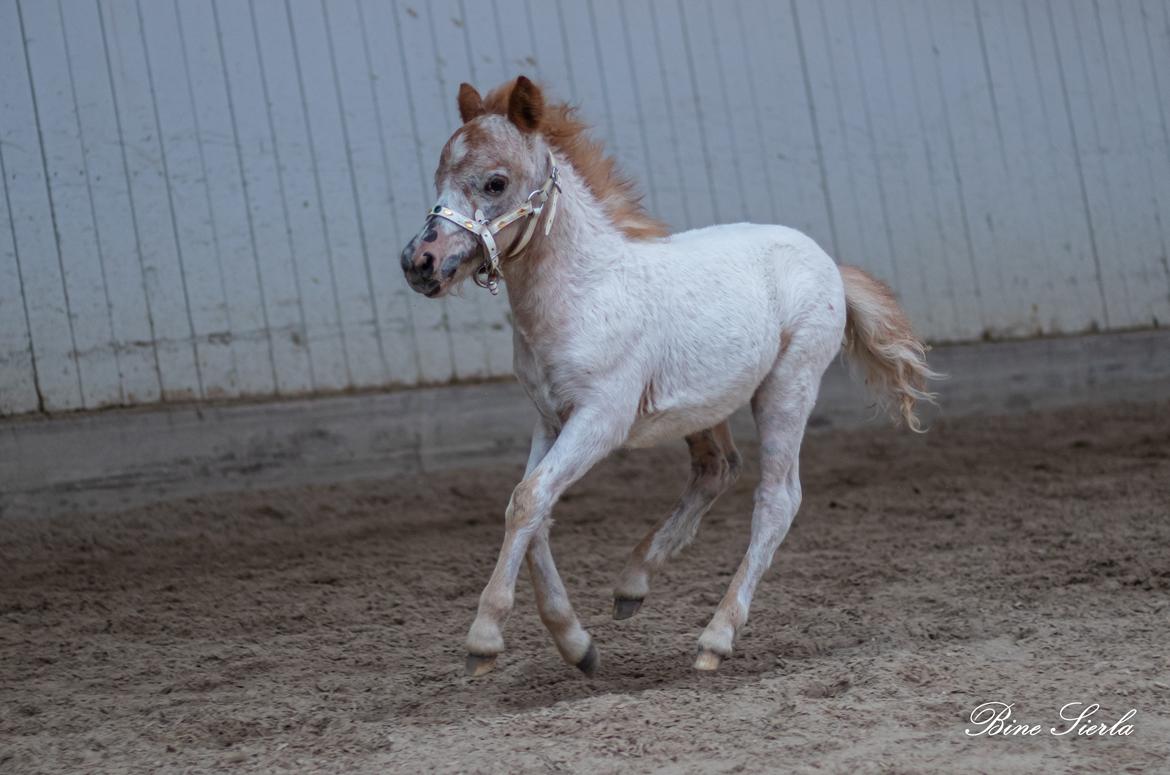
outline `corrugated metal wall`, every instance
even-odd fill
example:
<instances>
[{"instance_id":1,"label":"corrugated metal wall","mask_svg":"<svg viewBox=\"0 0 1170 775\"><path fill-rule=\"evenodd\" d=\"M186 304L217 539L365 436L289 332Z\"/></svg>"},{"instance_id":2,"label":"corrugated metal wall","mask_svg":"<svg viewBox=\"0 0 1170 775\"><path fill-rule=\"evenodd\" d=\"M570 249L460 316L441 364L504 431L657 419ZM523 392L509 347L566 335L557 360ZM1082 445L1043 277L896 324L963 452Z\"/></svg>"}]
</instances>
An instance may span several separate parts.
<instances>
[{"instance_id":1,"label":"corrugated metal wall","mask_svg":"<svg viewBox=\"0 0 1170 775\"><path fill-rule=\"evenodd\" d=\"M0 413L72 409L173 399L268 395L475 378L510 373L510 334L504 304L477 291L435 304L407 291L396 256L434 196L429 180L440 148L458 119L453 96L462 79L487 87L525 71L576 103L645 189L651 210L678 228L741 220L785 223L806 230L842 261L864 265L895 285L921 329L935 341L1143 326L1170 318L1170 16L1166 0L976 0L797 0L793 2L489 1L244 0L0 0Z\"/></svg>"}]
</instances>

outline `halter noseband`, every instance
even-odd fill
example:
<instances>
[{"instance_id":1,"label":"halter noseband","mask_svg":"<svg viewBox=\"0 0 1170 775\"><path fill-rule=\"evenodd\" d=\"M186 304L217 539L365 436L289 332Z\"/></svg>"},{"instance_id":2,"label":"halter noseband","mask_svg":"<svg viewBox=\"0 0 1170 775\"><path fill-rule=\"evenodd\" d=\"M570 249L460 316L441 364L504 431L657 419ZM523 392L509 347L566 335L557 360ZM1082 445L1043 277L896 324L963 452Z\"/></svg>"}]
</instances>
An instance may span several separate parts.
<instances>
[{"instance_id":1,"label":"halter noseband","mask_svg":"<svg viewBox=\"0 0 1170 775\"><path fill-rule=\"evenodd\" d=\"M556 215L558 198L561 191L558 180L558 168L550 150L548 156L550 171L547 179L541 188L532 191L520 206L490 221L478 208L472 218L444 206L441 202L434 205L428 213L428 218L435 217L443 218L472 233L478 238L484 247L485 259L473 275L474 282L481 287L486 288L494 295L498 295L498 280L500 276L500 253L495 238L503 229L523 218L530 218L522 235L504 258L512 258L518 256L526 249L547 203L549 211L544 228L545 237L549 234Z\"/></svg>"}]
</instances>

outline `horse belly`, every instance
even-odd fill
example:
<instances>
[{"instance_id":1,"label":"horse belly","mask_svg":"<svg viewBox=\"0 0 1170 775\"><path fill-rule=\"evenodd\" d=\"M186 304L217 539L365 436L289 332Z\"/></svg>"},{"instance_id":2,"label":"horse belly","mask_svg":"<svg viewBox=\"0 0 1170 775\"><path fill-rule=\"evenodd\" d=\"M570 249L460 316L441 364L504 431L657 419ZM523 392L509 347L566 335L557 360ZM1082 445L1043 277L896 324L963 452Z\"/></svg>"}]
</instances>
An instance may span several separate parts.
<instances>
[{"instance_id":1,"label":"horse belly","mask_svg":"<svg viewBox=\"0 0 1170 775\"><path fill-rule=\"evenodd\" d=\"M703 412L687 412L678 411L660 413L640 418L635 423L626 442L623 446L627 448L645 448L676 440L714 425L726 418Z\"/></svg>"},{"instance_id":2,"label":"horse belly","mask_svg":"<svg viewBox=\"0 0 1170 775\"><path fill-rule=\"evenodd\" d=\"M675 400L665 399L657 406L651 405L634 423L624 446L631 448L642 448L677 440L720 423L736 410L748 402L765 374L750 374L741 379L721 385L722 389L707 394L705 400L697 400L698 396L687 396L687 400Z\"/></svg>"},{"instance_id":3,"label":"horse belly","mask_svg":"<svg viewBox=\"0 0 1170 775\"><path fill-rule=\"evenodd\" d=\"M748 402L773 366L778 353L780 336L779 327L774 321L769 321L753 336L708 345L708 351L720 353L719 357L700 360L680 360L651 382L643 396L638 417L632 428L625 446L639 448L676 440L718 424Z\"/></svg>"}]
</instances>

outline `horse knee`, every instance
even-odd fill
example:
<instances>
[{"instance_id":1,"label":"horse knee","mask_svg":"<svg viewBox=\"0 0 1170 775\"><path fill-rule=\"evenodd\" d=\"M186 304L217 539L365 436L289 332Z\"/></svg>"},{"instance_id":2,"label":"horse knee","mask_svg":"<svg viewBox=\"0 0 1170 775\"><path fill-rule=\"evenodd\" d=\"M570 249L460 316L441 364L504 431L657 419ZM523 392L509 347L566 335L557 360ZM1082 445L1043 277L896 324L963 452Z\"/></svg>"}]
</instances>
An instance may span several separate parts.
<instances>
[{"instance_id":1,"label":"horse knee","mask_svg":"<svg viewBox=\"0 0 1170 775\"><path fill-rule=\"evenodd\" d=\"M505 526L509 529L518 529L528 524L539 512L541 502L540 479L537 474L520 482L514 489L505 513Z\"/></svg>"},{"instance_id":2,"label":"horse knee","mask_svg":"<svg viewBox=\"0 0 1170 775\"><path fill-rule=\"evenodd\" d=\"M728 466L721 456L703 463L692 466L691 489L699 494L702 500L712 500L720 495L728 485Z\"/></svg>"},{"instance_id":3,"label":"horse knee","mask_svg":"<svg viewBox=\"0 0 1170 775\"><path fill-rule=\"evenodd\" d=\"M692 455L692 480L696 488L709 498L716 498L737 480L742 470L742 460L738 452L733 449L729 454L717 448L711 448L707 453L700 455Z\"/></svg>"}]
</instances>

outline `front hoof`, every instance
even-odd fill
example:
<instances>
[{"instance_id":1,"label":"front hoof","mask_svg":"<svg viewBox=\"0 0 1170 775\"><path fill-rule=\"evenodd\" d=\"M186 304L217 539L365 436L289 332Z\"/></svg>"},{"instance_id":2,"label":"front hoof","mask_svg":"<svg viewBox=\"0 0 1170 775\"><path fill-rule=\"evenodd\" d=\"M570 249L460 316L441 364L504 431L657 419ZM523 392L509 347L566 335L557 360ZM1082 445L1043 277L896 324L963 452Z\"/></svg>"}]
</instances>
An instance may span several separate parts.
<instances>
[{"instance_id":1,"label":"front hoof","mask_svg":"<svg viewBox=\"0 0 1170 775\"><path fill-rule=\"evenodd\" d=\"M594 644L591 641L589 647L583 658L576 663L576 667L589 677L593 677L598 669L600 663L599 652Z\"/></svg>"},{"instance_id":2,"label":"front hoof","mask_svg":"<svg viewBox=\"0 0 1170 775\"><path fill-rule=\"evenodd\" d=\"M480 655L469 653L466 658L465 665L465 675L474 678L482 676L492 671L496 667L497 655Z\"/></svg>"},{"instance_id":3,"label":"front hoof","mask_svg":"<svg viewBox=\"0 0 1170 775\"><path fill-rule=\"evenodd\" d=\"M614 620L620 620L627 619L635 615L639 610L643 602L643 598L637 598L615 597L614 601L613 616Z\"/></svg>"},{"instance_id":4,"label":"front hoof","mask_svg":"<svg viewBox=\"0 0 1170 775\"><path fill-rule=\"evenodd\" d=\"M700 649L697 656L693 668L700 671L711 672L717 670L723 660L723 656L713 651L704 649Z\"/></svg>"}]
</instances>

